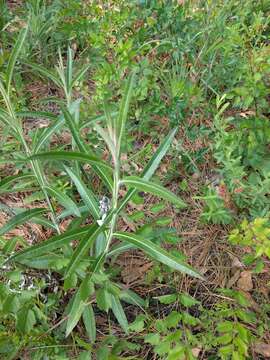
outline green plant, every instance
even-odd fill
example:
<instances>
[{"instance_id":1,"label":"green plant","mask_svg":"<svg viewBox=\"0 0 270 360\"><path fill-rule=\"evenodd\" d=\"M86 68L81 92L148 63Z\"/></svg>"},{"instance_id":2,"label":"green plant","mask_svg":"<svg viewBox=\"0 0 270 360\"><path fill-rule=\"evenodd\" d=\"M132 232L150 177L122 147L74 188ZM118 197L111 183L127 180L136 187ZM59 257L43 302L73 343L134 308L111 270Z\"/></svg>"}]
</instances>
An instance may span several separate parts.
<instances>
[{"instance_id":1,"label":"green plant","mask_svg":"<svg viewBox=\"0 0 270 360\"><path fill-rule=\"evenodd\" d=\"M232 244L237 245L244 247L250 247L254 252L254 254L249 254L244 257L244 261L250 264L256 260L256 272L261 271L264 266L264 264L261 258L266 255L270 259L270 239L269 218L256 218L255 220L249 223L247 219L243 220L239 227L233 230L232 231L229 236L229 240Z\"/></svg>"},{"instance_id":2,"label":"green plant","mask_svg":"<svg viewBox=\"0 0 270 360\"><path fill-rule=\"evenodd\" d=\"M110 152L113 168L95 154L84 140L79 131L78 114L78 107L72 112L73 107L77 106L78 102L72 100L72 90L74 83L84 76L88 66L84 67L73 77L72 53L69 48L66 69L64 66L61 55L59 59L58 76L42 67L31 63L31 68L52 80L57 85L63 88L66 98L66 105L61 105L62 114L60 119L35 137L34 152L29 151L20 127L18 129L21 139L26 148L27 161L33 164L46 160L67 162L74 161L76 165L72 168L62 164L64 170L73 182L85 205L82 210L75 200L60 189L44 182L45 175L41 177L41 187L48 201L55 225L60 217L66 217L72 215L78 218L80 225L88 215L93 218L92 224L79 228L75 222L67 231L41 243L25 249L13 256L6 261L17 261L31 266L31 258L48 256L52 252L62 248L65 261L56 264L54 260L45 263L47 267L59 270L64 277L64 290L77 289L67 308L66 337L70 334L82 315L87 329L94 329L94 316L91 304L96 301L100 309L105 311L112 310L118 321L126 332L128 328L127 320L120 301L121 299L138 304L143 304L142 300L131 293L124 290L119 285L112 283L110 272L106 273L105 263L110 257L111 250L115 255L122 252L121 246L117 245L116 250L111 244L114 237L122 242L125 250L128 243L130 247L137 247L143 250L150 256L176 270L201 278L200 274L184 263L149 240L143 238L136 234L119 232L116 227L119 216L128 202L136 191L145 191L164 199L170 202L179 208L185 207L185 203L168 190L150 180L172 141L176 130L172 130L162 143L148 164L140 177L122 175L121 166L122 145L135 75L129 76L118 114L114 117L105 106L104 127L95 120L94 128L105 142ZM43 145L47 143L51 135L64 124L69 128L73 140L72 151L63 150L39 152ZM98 202L97 197L91 189L87 187L83 179L85 172L80 166L80 162L90 164L96 175L100 176L111 195L105 196ZM46 209L33 209L20 213L10 220L1 230L2 235L15 226L43 213ZM61 204L66 211L56 217L49 196ZM6 103L11 115L15 118L11 103L3 88L2 95L7 99ZM74 251L69 241L75 240L84 235ZM124 197L120 200L119 191L123 186L129 189ZM24 39L26 32L18 41L18 52ZM9 94L11 80L10 76L7 81ZM93 341L96 336L92 333L90 337ZM45 218L42 223L47 223ZM34 262L38 263L37 258Z\"/></svg>"},{"instance_id":3,"label":"green plant","mask_svg":"<svg viewBox=\"0 0 270 360\"><path fill-rule=\"evenodd\" d=\"M211 222L215 224L228 224L232 222L232 213L225 207L224 200L218 195L216 190L214 188L208 187L205 192L206 192L204 196L199 196L193 197L196 199L203 200L205 204L205 205L201 214L201 219L202 221L207 223Z\"/></svg>"}]
</instances>

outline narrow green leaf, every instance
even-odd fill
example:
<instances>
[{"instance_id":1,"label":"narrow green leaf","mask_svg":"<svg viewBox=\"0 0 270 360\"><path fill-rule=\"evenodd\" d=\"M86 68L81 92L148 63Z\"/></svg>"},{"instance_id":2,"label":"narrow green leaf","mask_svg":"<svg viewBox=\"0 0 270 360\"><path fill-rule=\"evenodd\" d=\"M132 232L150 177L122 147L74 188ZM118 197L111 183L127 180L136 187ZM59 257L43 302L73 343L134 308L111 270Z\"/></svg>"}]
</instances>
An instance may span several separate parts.
<instances>
[{"instance_id":1,"label":"narrow green leaf","mask_svg":"<svg viewBox=\"0 0 270 360\"><path fill-rule=\"evenodd\" d=\"M93 125L98 122L104 122L106 119L105 113L104 115L99 115L89 119L82 124L80 125L80 129L82 129ZM119 112L118 111L114 111L110 113L111 118L114 119L118 116Z\"/></svg>"},{"instance_id":2,"label":"narrow green leaf","mask_svg":"<svg viewBox=\"0 0 270 360\"><path fill-rule=\"evenodd\" d=\"M35 140L34 147L34 152L37 153L40 149L51 137L57 131L65 124L65 119L63 115L54 118L54 122L41 133L36 141ZM77 99L70 104L70 112L73 113L77 110L81 101L80 99Z\"/></svg>"},{"instance_id":3,"label":"narrow green leaf","mask_svg":"<svg viewBox=\"0 0 270 360\"><path fill-rule=\"evenodd\" d=\"M4 234L9 231L15 227L24 223L36 216L48 211L47 209L41 208L37 208L35 209L30 209L16 215L8 221L5 225L0 228L0 236Z\"/></svg>"},{"instance_id":4,"label":"narrow green leaf","mask_svg":"<svg viewBox=\"0 0 270 360\"><path fill-rule=\"evenodd\" d=\"M104 223L102 226L94 225L90 230L82 239L73 254L65 273L65 278L71 275L76 269L78 264L81 260L82 258L91 247L99 234L103 231L104 231L105 225Z\"/></svg>"},{"instance_id":5,"label":"narrow green leaf","mask_svg":"<svg viewBox=\"0 0 270 360\"><path fill-rule=\"evenodd\" d=\"M133 234L117 232L113 235L119 239L130 243L143 250L150 256L156 260L170 267L175 270L182 272L197 278L204 279L198 272L194 270L188 265L184 263L174 256L170 254L166 251L157 245L146 239Z\"/></svg>"},{"instance_id":6,"label":"narrow green leaf","mask_svg":"<svg viewBox=\"0 0 270 360\"><path fill-rule=\"evenodd\" d=\"M9 61L7 66L6 77L6 87L8 95L9 95L10 91L10 88L13 75L14 68L19 54L21 50L27 34L28 29L27 28L23 28L25 29L22 29L18 37L14 46L11 54L9 58Z\"/></svg>"},{"instance_id":7,"label":"narrow green leaf","mask_svg":"<svg viewBox=\"0 0 270 360\"><path fill-rule=\"evenodd\" d=\"M76 125L75 120L72 116L68 110L63 107L61 107L65 120L69 128L74 140L80 151L80 152L85 153L89 152L87 147L80 135L79 130Z\"/></svg>"},{"instance_id":8,"label":"narrow green leaf","mask_svg":"<svg viewBox=\"0 0 270 360\"><path fill-rule=\"evenodd\" d=\"M120 107L119 115L116 122L116 130L118 145L120 149L120 147L121 141L123 137L125 129L127 116L128 114L129 106L133 90L134 83L135 77L135 72L132 72L128 79L122 99Z\"/></svg>"},{"instance_id":9,"label":"narrow green leaf","mask_svg":"<svg viewBox=\"0 0 270 360\"><path fill-rule=\"evenodd\" d=\"M119 298L111 294L111 307L114 314L117 320L122 328L125 332L127 335L128 333L128 322L124 311L120 301Z\"/></svg>"},{"instance_id":10,"label":"narrow green leaf","mask_svg":"<svg viewBox=\"0 0 270 360\"><path fill-rule=\"evenodd\" d=\"M165 156L174 138L177 128L175 128L168 134L159 146L157 150L147 165L144 169L141 177L145 179L145 180L149 180L157 169L164 156ZM122 210L131 198L136 191L136 189L129 189L121 203L118 209L118 213Z\"/></svg>"},{"instance_id":11,"label":"narrow green leaf","mask_svg":"<svg viewBox=\"0 0 270 360\"><path fill-rule=\"evenodd\" d=\"M80 177L73 171L69 168L65 166L65 170L75 185L83 201L90 211L92 215L96 220L99 219L100 215L98 202L93 192L88 188L86 186Z\"/></svg>"},{"instance_id":12,"label":"narrow green leaf","mask_svg":"<svg viewBox=\"0 0 270 360\"><path fill-rule=\"evenodd\" d=\"M13 237L12 238L7 240L5 245L3 249L3 253L8 254L12 253L14 250L18 242L19 244L20 242L19 237L15 237L17 236Z\"/></svg>"},{"instance_id":13,"label":"narrow green leaf","mask_svg":"<svg viewBox=\"0 0 270 360\"><path fill-rule=\"evenodd\" d=\"M83 312L83 320L86 330L86 331L91 342L94 343L96 339L96 325L94 312L91 304L90 304L86 306Z\"/></svg>"},{"instance_id":14,"label":"narrow green leaf","mask_svg":"<svg viewBox=\"0 0 270 360\"><path fill-rule=\"evenodd\" d=\"M25 64L32 68L34 71L45 77L49 79L53 82L59 87L61 88L62 86L61 82L55 74L51 71L40 65L34 63L28 62L25 63Z\"/></svg>"},{"instance_id":15,"label":"narrow green leaf","mask_svg":"<svg viewBox=\"0 0 270 360\"><path fill-rule=\"evenodd\" d=\"M55 121L55 122L45 129L44 130L36 140L34 144L34 153L38 153L44 144L50 139L52 135L56 133L56 131L60 129L64 124L65 123L64 119L61 119L61 118Z\"/></svg>"},{"instance_id":16,"label":"narrow green leaf","mask_svg":"<svg viewBox=\"0 0 270 360\"><path fill-rule=\"evenodd\" d=\"M56 188L45 186L44 188L51 196L56 198L63 207L72 211L73 215L80 217L81 215L79 210L75 202L67 195Z\"/></svg>"},{"instance_id":17,"label":"narrow green leaf","mask_svg":"<svg viewBox=\"0 0 270 360\"><path fill-rule=\"evenodd\" d=\"M16 112L16 115L21 118L27 117L28 118L43 118L55 121L57 120L57 115L54 114L49 112L43 111L18 111L20 112Z\"/></svg>"},{"instance_id":18,"label":"narrow green leaf","mask_svg":"<svg viewBox=\"0 0 270 360\"><path fill-rule=\"evenodd\" d=\"M150 179L153 175L159 166L159 165L163 158L166 154L174 138L178 128L174 128L165 138L162 142L153 156L144 169L142 173L142 177L146 180L150 180Z\"/></svg>"},{"instance_id":19,"label":"narrow green leaf","mask_svg":"<svg viewBox=\"0 0 270 360\"><path fill-rule=\"evenodd\" d=\"M67 59L66 76L66 82L68 91L70 92L72 87L71 85L72 83L73 65L73 53L71 48L69 46L68 48L67 55Z\"/></svg>"},{"instance_id":20,"label":"narrow green leaf","mask_svg":"<svg viewBox=\"0 0 270 360\"><path fill-rule=\"evenodd\" d=\"M116 155L116 151L115 146L112 140L107 132L103 128L96 124L94 127L95 129L98 133L103 139L107 145L113 158L115 159Z\"/></svg>"},{"instance_id":21,"label":"narrow green leaf","mask_svg":"<svg viewBox=\"0 0 270 360\"><path fill-rule=\"evenodd\" d=\"M46 254L46 253L51 252L67 244L76 239L79 239L86 234L89 233L90 229L94 227L94 225L89 225L84 227L70 230L65 232L64 234L54 236L49 239L20 251L8 260L14 260L19 261L24 258L35 257Z\"/></svg>"},{"instance_id":22,"label":"narrow green leaf","mask_svg":"<svg viewBox=\"0 0 270 360\"><path fill-rule=\"evenodd\" d=\"M93 156L83 153L79 152L65 151L51 151L47 152L44 152L35 154L29 157L29 160L39 159L42 160L49 160L53 161L60 160L64 161L69 160L73 160L92 164L100 166L100 167L112 170L110 166L105 163L95 156Z\"/></svg>"},{"instance_id":23,"label":"narrow green leaf","mask_svg":"<svg viewBox=\"0 0 270 360\"><path fill-rule=\"evenodd\" d=\"M35 178L34 175L30 174L17 174L19 175L9 176L5 177L4 179L0 181L0 189L5 188L9 185L14 183L15 182L22 180L29 179L33 179ZM1 189L0 191L1 193Z\"/></svg>"},{"instance_id":24,"label":"narrow green leaf","mask_svg":"<svg viewBox=\"0 0 270 360\"><path fill-rule=\"evenodd\" d=\"M122 183L130 187L133 187L140 191L148 192L152 194L162 198L176 205L181 208L187 207L186 206L186 204L179 198L173 193L165 188L159 185L144 179L138 177L132 176L123 179L121 182Z\"/></svg>"},{"instance_id":25,"label":"narrow green leaf","mask_svg":"<svg viewBox=\"0 0 270 360\"><path fill-rule=\"evenodd\" d=\"M86 153L67 151L51 151L49 152L43 152L35 154L28 158L30 160L34 159L49 160L60 160L64 161L71 160L83 162L91 164L93 169L100 177L104 182L104 183L111 192L113 188L112 173L112 168L104 162L94 155L90 155L88 150L88 154ZM5 161L15 162L15 160L9 159ZM21 162L24 160L16 160L16 162Z\"/></svg>"},{"instance_id":26,"label":"narrow green leaf","mask_svg":"<svg viewBox=\"0 0 270 360\"><path fill-rule=\"evenodd\" d=\"M1 109L0 110L0 122L1 120L3 124L7 126L11 126L13 129L14 130L15 130L14 125L12 123L13 120L11 118L9 114L5 110ZM4 90L4 89L1 85L2 85L0 81L0 90L1 94L3 94L2 90Z\"/></svg>"},{"instance_id":27,"label":"narrow green leaf","mask_svg":"<svg viewBox=\"0 0 270 360\"><path fill-rule=\"evenodd\" d=\"M78 290L77 292L74 296L73 301L71 308L71 309L68 314L68 319L66 327L66 331L65 335L67 338L77 324L80 319L83 312L85 308L85 304L80 298L80 293Z\"/></svg>"},{"instance_id":28,"label":"narrow green leaf","mask_svg":"<svg viewBox=\"0 0 270 360\"><path fill-rule=\"evenodd\" d=\"M71 83L71 88L73 88L76 83L79 82L84 75L88 70L90 66L90 64L85 64L87 65L83 65L79 71L75 74L73 79Z\"/></svg>"}]
</instances>

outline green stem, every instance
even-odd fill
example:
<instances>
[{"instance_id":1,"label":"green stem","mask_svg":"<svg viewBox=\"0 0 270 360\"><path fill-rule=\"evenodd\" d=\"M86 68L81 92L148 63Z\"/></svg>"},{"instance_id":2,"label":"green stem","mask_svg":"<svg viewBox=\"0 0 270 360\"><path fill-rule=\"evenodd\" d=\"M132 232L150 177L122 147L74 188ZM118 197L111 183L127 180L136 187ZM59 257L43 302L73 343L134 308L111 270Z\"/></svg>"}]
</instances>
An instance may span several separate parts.
<instances>
[{"instance_id":1,"label":"green stem","mask_svg":"<svg viewBox=\"0 0 270 360\"><path fill-rule=\"evenodd\" d=\"M110 223L110 228L107 237L106 246L104 251L105 255L108 251L110 247L110 243L111 243L117 222L118 215L116 209L117 211L118 203L118 198L120 179L120 165L118 159L116 159L114 169L114 182L112 198L112 211L115 212Z\"/></svg>"}]
</instances>

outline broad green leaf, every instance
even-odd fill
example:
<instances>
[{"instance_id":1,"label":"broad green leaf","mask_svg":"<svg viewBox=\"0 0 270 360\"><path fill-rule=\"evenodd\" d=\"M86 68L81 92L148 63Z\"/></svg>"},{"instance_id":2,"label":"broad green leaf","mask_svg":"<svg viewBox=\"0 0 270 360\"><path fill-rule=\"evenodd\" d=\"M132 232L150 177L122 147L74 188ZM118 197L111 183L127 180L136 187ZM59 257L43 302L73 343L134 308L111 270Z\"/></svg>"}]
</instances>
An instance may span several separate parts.
<instances>
[{"instance_id":1,"label":"broad green leaf","mask_svg":"<svg viewBox=\"0 0 270 360\"><path fill-rule=\"evenodd\" d=\"M119 298L127 303L132 304L138 306L142 308L144 308L146 304L144 300L137 294L136 293L129 289L125 289L121 291Z\"/></svg>"},{"instance_id":2,"label":"broad green leaf","mask_svg":"<svg viewBox=\"0 0 270 360\"><path fill-rule=\"evenodd\" d=\"M90 304L86 306L83 312L83 320L86 330L88 336L91 342L94 343L96 339L96 325L94 312L91 304Z\"/></svg>"},{"instance_id":3,"label":"broad green leaf","mask_svg":"<svg viewBox=\"0 0 270 360\"><path fill-rule=\"evenodd\" d=\"M16 327L19 332L23 334L26 334L30 332L33 328L36 322L34 311L28 308L23 308L18 312L17 316Z\"/></svg>"},{"instance_id":4,"label":"broad green leaf","mask_svg":"<svg viewBox=\"0 0 270 360\"><path fill-rule=\"evenodd\" d=\"M119 239L125 241L134 245L144 251L150 256L154 259L170 267L175 270L179 271L203 280L204 279L197 271L193 270L193 268L179 260L178 258L172 255L157 245L146 239L130 233L118 232L113 235Z\"/></svg>"},{"instance_id":5,"label":"broad green leaf","mask_svg":"<svg viewBox=\"0 0 270 360\"><path fill-rule=\"evenodd\" d=\"M89 225L84 227L70 230L65 232L64 234L54 236L49 239L20 251L9 259L19 261L30 257L34 257L45 254L63 246L67 244L76 239L79 239L86 234L89 233L90 229L93 229L94 225Z\"/></svg>"},{"instance_id":6,"label":"broad green leaf","mask_svg":"<svg viewBox=\"0 0 270 360\"><path fill-rule=\"evenodd\" d=\"M66 327L66 331L65 336L68 337L71 332L77 324L80 319L82 314L84 310L86 305L85 304L80 298L80 293L78 290L77 292L74 296L72 305L70 310L68 314L67 313L68 319Z\"/></svg>"},{"instance_id":7,"label":"broad green leaf","mask_svg":"<svg viewBox=\"0 0 270 360\"><path fill-rule=\"evenodd\" d=\"M179 298L182 305L184 305L186 307L192 307L192 306L200 304L200 302L189 295L187 294L182 293L184 294L180 294Z\"/></svg>"},{"instance_id":8,"label":"broad green leaf","mask_svg":"<svg viewBox=\"0 0 270 360\"><path fill-rule=\"evenodd\" d=\"M36 216L42 214L49 210L42 208L37 208L35 209L30 209L16 215L12 218L4 225L0 228L0 236L4 234L9 231L15 227L24 223Z\"/></svg>"},{"instance_id":9,"label":"broad green leaf","mask_svg":"<svg viewBox=\"0 0 270 360\"><path fill-rule=\"evenodd\" d=\"M147 334L144 338L144 342L146 343L150 343L152 345L156 345L160 344L161 340L160 339L160 334L156 333L151 333Z\"/></svg>"},{"instance_id":10,"label":"broad green leaf","mask_svg":"<svg viewBox=\"0 0 270 360\"><path fill-rule=\"evenodd\" d=\"M134 84L135 76L135 72L132 72L128 79L122 99L120 107L120 109L118 117L116 121L116 130L118 145L118 149L120 152L121 141L123 137L125 129L127 116L128 112Z\"/></svg>"},{"instance_id":11,"label":"broad green leaf","mask_svg":"<svg viewBox=\"0 0 270 360\"><path fill-rule=\"evenodd\" d=\"M177 128L175 128L168 134L162 142L153 156L144 169L142 173L142 178L146 180L149 180L157 169L164 156L165 156L174 138ZM121 203L118 209L118 213L122 210L131 198L136 191L136 189L129 189Z\"/></svg>"},{"instance_id":12,"label":"broad green leaf","mask_svg":"<svg viewBox=\"0 0 270 360\"><path fill-rule=\"evenodd\" d=\"M73 171L69 168L65 166L65 170L69 176L76 187L83 201L90 211L92 215L96 220L99 219L100 215L99 206L96 197L92 191L88 188L86 186L80 177Z\"/></svg>"},{"instance_id":13,"label":"broad green leaf","mask_svg":"<svg viewBox=\"0 0 270 360\"><path fill-rule=\"evenodd\" d=\"M40 65L30 62L26 62L25 64L32 68L35 72L36 73L38 73L43 76L49 79L53 82L60 88L62 87L61 81L58 78L53 72Z\"/></svg>"},{"instance_id":14,"label":"broad green leaf","mask_svg":"<svg viewBox=\"0 0 270 360\"><path fill-rule=\"evenodd\" d=\"M84 351L80 353L78 358L76 359L79 360L92 360L92 355L91 351Z\"/></svg>"},{"instance_id":15,"label":"broad green leaf","mask_svg":"<svg viewBox=\"0 0 270 360\"><path fill-rule=\"evenodd\" d=\"M124 311L120 301L119 298L113 295L111 295L111 307L114 314L118 322L127 335L128 333L128 322Z\"/></svg>"},{"instance_id":16,"label":"broad green leaf","mask_svg":"<svg viewBox=\"0 0 270 360\"><path fill-rule=\"evenodd\" d=\"M24 265L31 268L46 270L51 269L60 269L64 268L67 264L69 260L62 255L58 255L53 253L49 253L48 255L41 255L37 257L28 258L20 259L19 262Z\"/></svg>"},{"instance_id":17,"label":"broad green leaf","mask_svg":"<svg viewBox=\"0 0 270 360\"><path fill-rule=\"evenodd\" d=\"M138 177L132 176L124 178L120 183L124 184L129 187L133 187L140 191L148 192L152 194L162 198L176 205L181 208L187 207L186 206L186 204L179 198L173 193L165 188L159 185L144 179Z\"/></svg>"},{"instance_id":18,"label":"broad green leaf","mask_svg":"<svg viewBox=\"0 0 270 360\"><path fill-rule=\"evenodd\" d=\"M63 207L72 211L73 215L80 217L81 215L79 210L75 202L67 195L56 188L45 186L44 188L51 196L56 198Z\"/></svg>"},{"instance_id":19,"label":"broad green leaf","mask_svg":"<svg viewBox=\"0 0 270 360\"><path fill-rule=\"evenodd\" d=\"M93 164L106 169L112 170L110 166L105 163L95 156L92 156L85 153L68 151L50 151L48 152L44 152L36 154L33 155L29 157L29 160L39 159L42 160L49 160L54 161L59 160L63 161L72 160L88 163Z\"/></svg>"},{"instance_id":20,"label":"broad green leaf","mask_svg":"<svg viewBox=\"0 0 270 360\"><path fill-rule=\"evenodd\" d=\"M171 304L176 302L177 300L177 294L168 294L166 295L159 296L154 298L157 299L158 299L160 303L165 304Z\"/></svg>"},{"instance_id":21,"label":"broad green leaf","mask_svg":"<svg viewBox=\"0 0 270 360\"><path fill-rule=\"evenodd\" d=\"M106 290L108 289L101 287L103 288L99 288L96 292L96 300L98 308L103 311L108 312L112 305L112 299L111 294Z\"/></svg>"},{"instance_id":22,"label":"broad green leaf","mask_svg":"<svg viewBox=\"0 0 270 360\"><path fill-rule=\"evenodd\" d=\"M23 28L25 29L22 29L18 37L14 46L8 62L6 73L6 87L8 95L9 95L10 91L11 81L12 81L13 73L16 61L21 50L27 34L28 29L27 28Z\"/></svg>"},{"instance_id":23,"label":"broad green leaf","mask_svg":"<svg viewBox=\"0 0 270 360\"><path fill-rule=\"evenodd\" d=\"M103 231L104 231L105 225L104 223L102 226L94 225L90 230L81 240L79 244L74 252L69 264L66 270L65 274L65 278L69 276L70 276L70 274L76 270L78 264L81 260L82 258L91 247L94 243L98 235Z\"/></svg>"}]
</instances>

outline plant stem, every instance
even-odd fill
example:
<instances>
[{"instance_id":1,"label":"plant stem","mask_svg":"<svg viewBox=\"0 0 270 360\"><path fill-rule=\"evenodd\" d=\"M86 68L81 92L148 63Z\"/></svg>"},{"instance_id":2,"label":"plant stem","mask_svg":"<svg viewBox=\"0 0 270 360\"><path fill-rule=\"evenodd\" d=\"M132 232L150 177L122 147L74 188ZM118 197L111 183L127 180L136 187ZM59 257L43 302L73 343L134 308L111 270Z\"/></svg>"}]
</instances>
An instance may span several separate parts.
<instances>
[{"instance_id":1,"label":"plant stem","mask_svg":"<svg viewBox=\"0 0 270 360\"><path fill-rule=\"evenodd\" d=\"M110 228L107 236L106 245L104 252L105 254L109 251L111 241L114 233L117 222L118 215L116 211L118 206L118 195L119 191L120 175L120 164L118 159L115 159L114 172L114 183L112 197L112 211L115 212L110 223Z\"/></svg>"}]
</instances>

